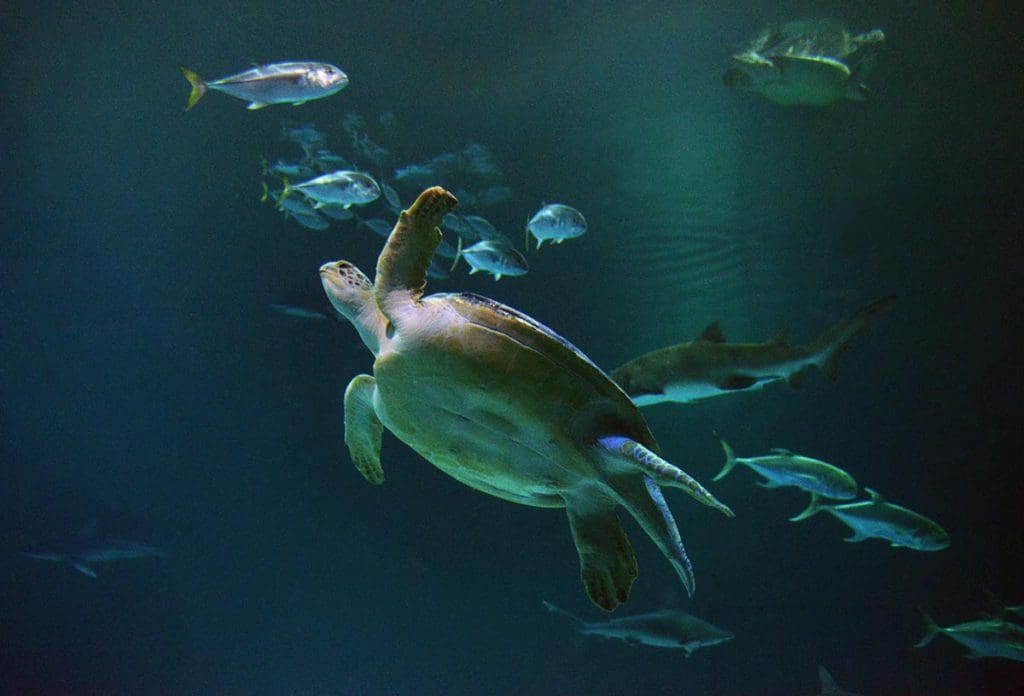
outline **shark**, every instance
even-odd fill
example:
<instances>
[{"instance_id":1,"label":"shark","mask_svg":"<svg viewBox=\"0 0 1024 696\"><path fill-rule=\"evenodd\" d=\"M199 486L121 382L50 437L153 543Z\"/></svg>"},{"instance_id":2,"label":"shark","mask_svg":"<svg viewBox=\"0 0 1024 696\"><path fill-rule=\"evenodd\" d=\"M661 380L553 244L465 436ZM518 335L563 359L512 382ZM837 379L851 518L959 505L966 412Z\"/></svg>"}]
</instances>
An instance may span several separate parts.
<instances>
[{"instance_id":1,"label":"shark","mask_svg":"<svg viewBox=\"0 0 1024 696\"><path fill-rule=\"evenodd\" d=\"M687 658L700 648L719 644L735 637L733 633L680 610L664 610L590 623L544 600L543 605L550 611L569 619L582 634L620 640L633 645L645 645L654 647L683 649Z\"/></svg>"},{"instance_id":2,"label":"shark","mask_svg":"<svg viewBox=\"0 0 1024 696\"><path fill-rule=\"evenodd\" d=\"M814 366L830 379L836 380L839 358L880 316L892 310L896 301L895 296L888 296L863 307L852 315L823 332L808 345L790 346L788 329L783 329L765 343L728 343L719 321L709 325L695 340L655 350L631 360L612 371L609 375L639 407L666 402L692 403L724 395L760 389L773 382L784 381L799 389L808 368Z\"/></svg>"},{"instance_id":3,"label":"shark","mask_svg":"<svg viewBox=\"0 0 1024 696\"><path fill-rule=\"evenodd\" d=\"M97 572L92 568L92 564L117 560L162 557L166 555L164 549L138 542L110 537L82 537L42 546L25 549L19 553L34 559L68 564L76 570L91 578L97 578Z\"/></svg>"},{"instance_id":4,"label":"shark","mask_svg":"<svg viewBox=\"0 0 1024 696\"><path fill-rule=\"evenodd\" d=\"M819 696L863 696L860 694L847 691L838 686L832 676L825 667L818 665L818 672L820 687L820 692Z\"/></svg>"}]
</instances>

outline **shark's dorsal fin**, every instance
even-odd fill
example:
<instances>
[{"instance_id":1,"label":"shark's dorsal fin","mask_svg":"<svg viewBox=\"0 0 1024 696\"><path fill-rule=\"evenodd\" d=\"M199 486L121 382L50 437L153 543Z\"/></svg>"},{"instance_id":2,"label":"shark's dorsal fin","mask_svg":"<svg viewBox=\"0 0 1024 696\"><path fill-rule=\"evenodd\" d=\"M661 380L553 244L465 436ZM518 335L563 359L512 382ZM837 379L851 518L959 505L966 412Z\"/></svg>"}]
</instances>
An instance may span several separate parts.
<instances>
[{"instance_id":1,"label":"shark's dorsal fin","mask_svg":"<svg viewBox=\"0 0 1024 696\"><path fill-rule=\"evenodd\" d=\"M780 345L784 346L789 344L789 327L783 327L767 342L771 345Z\"/></svg>"},{"instance_id":2,"label":"shark's dorsal fin","mask_svg":"<svg viewBox=\"0 0 1024 696\"><path fill-rule=\"evenodd\" d=\"M701 334L697 337L696 341L700 341L718 343L726 343L726 338L718 320L705 328Z\"/></svg>"},{"instance_id":3,"label":"shark's dorsal fin","mask_svg":"<svg viewBox=\"0 0 1024 696\"><path fill-rule=\"evenodd\" d=\"M870 496L871 502L880 504L885 502L883 497L878 492L871 488L865 487L864 489L866 493Z\"/></svg>"}]
</instances>

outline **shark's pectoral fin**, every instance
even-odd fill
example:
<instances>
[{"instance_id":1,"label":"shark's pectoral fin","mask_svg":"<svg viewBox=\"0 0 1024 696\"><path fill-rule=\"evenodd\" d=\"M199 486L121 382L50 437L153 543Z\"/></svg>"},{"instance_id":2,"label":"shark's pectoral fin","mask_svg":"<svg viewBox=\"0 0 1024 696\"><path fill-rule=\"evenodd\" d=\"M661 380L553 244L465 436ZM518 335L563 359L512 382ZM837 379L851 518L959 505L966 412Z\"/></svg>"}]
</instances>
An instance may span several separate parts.
<instances>
[{"instance_id":1,"label":"shark's pectoral fin","mask_svg":"<svg viewBox=\"0 0 1024 696\"><path fill-rule=\"evenodd\" d=\"M856 532L851 536L844 539L845 542L852 543L858 543L870 538L860 532Z\"/></svg>"},{"instance_id":2,"label":"shark's pectoral fin","mask_svg":"<svg viewBox=\"0 0 1024 696\"><path fill-rule=\"evenodd\" d=\"M380 452L383 433L383 426L376 414L373 404L376 383L373 377L363 374L352 379L346 390L344 400L345 441L357 470L372 484L383 484L384 475L380 461Z\"/></svg>"},{"instance_id":3,"label":"shark's pectoral fin","mask_svg":"<svg viewBox=\"0 0 1024 696\"><path fill-rule=\"evenodd\" d=\"M611 611L628 598L631 586L637 575L636 558L630 543L622 528L615 510L616 502L601 492L593 489L584 492L565 496L567 514L580 561L581 577L588 595L597 606L606 611Z\"/></svg>"},{"instance_id":4,"label":"shark's pectoral fin","mask_svg":"<svg viewBox=\"0 0 1024 696\"><path fill-rule=\"evenodd\" d=\"M771 480L765 480L764 481L760 481L755 484L762 488L771 489L784 487L784 485Z\"/></svg>"},{"instance_id":5,"label":"shark's pectoral fin","mask_svg":"<svg viewBox=\"0 0 1024 696\"><path fill-rule=\"evenodd\" d=\"M755 377L738 374L734 374L717 381L716 386L720 389L730 391L739 391L747 389L757 384L759 380Z\"/></svg>"},{"instance_id":6,"label":"shark's pectoral fin","mask_svg":"<svg viewBox=\"0 0 1024 696\"><path fill-rule=\"evenodd\" d=\"M74 569L87 576L94 579L97 577L97 573L81 559L71 558L67 561Z\"/></svg>"}]
</instances>

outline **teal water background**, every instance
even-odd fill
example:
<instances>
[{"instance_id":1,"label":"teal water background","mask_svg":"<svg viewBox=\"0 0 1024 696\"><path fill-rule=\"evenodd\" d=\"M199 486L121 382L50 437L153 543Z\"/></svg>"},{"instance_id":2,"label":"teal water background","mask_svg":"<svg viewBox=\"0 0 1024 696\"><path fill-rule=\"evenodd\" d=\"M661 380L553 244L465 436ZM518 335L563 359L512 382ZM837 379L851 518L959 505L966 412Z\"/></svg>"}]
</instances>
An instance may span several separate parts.
<instances>
[{"instance_id":1,"label":"teal water background","mask_svg":"<svg viewBox=\"0 0 1024 696\"><path fill-rule=\"evenodd\" d=\"M0 691L51 694L816 694L815 665L825 664L845 688L869 694L1021 694L1019 664L969 660L946 638L914 651L923 629L919 606L949 625L988 609L986 589L1012 603L1022 602L1019 435L1022 104L1020 9L1003 3L745 3L714 9L704 3L317 3L8 3L0 11L7 96L0 112L0 241ZM562 512L514 506L462 487L386 435L386 486L370 488L352 468L342 442L341 399L345 383L372 363L352 328L332 322L303 323L270 311L270 302L326 308L316 271L323 261L346 258L370 270L382 239L341 224L324 233L303 229L259 203L259 158L282 152L281 119L312 121L331 133L349 110L369 116L391 110L399 125L390 145L415 161L477 141L492 147L516 196L491 218L518 241L525 219L545 200L572 203L589 217L588 236L529 254L530 274L500 282L459 271L432 289L477 291L521 309L558 331L607 369L655 347L690 339L716 319L734 341L763 341L785 325L800 342L872 299L895 293L899 305L843 358L836 384L813 374L798 392L781 385L694 406L663 405L644 412L668 457L707 484L722 463L713 428L745 455L783 446L844 466L862 483L943 523L954 542L936 555L841 541L847 530L824 516L791 525L806 496L759 489L739 470L713 488L738 514L728 521L675 492L667 494L697 571L697 593L690 601L663 558L630 522L642 573L623 612L679 606L736 632L737 639L692 656L579 638L541 599L597 619L579 584L576 557ZM767 21L838 15L855 30L886 30L870 102L789 110L727 89L719 81L731 48ZM235 99L212 93L187 115L179 62L213 78L258 62L307 58L336 62L352 79L347 89L323 101L249 112ZM167 547L168 558L102 565L97 579L16 555L17 548L72 531L93 517L112 532Z\"/></svg>"}]
</instances>

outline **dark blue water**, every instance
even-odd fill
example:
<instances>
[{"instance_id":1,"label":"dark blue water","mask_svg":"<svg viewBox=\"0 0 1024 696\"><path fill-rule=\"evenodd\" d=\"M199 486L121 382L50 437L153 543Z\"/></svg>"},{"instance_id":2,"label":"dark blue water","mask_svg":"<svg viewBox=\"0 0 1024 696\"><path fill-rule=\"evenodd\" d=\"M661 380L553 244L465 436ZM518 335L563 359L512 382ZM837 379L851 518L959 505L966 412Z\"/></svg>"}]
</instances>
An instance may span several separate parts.
<instances>
[{"instance_id":1,"label":"dark blue water","mask_svg":"<svg viewBox=\"0 0 1024 696\"><path fill-rule=\"evenodd\" d=\"M7 3L0 11L5 97L0 116L0 241L0 691L13 694L814 694L817 664L827 665L842 686L868 694L1024 693L1017 662L966 659L948 638L913 650L924 629L919 607L949 625L988 610L987 590L1014 604L1024 599L1019 437L1022 102L1020 11L1001 3L868 3L750 3L719 10L700 3L313 3ZM712 487L738 514L727 520L674 491L667 494L696 568L698 592L689 600L666 561L629 520L641 570L624 613L678 606L734 631L737 639L692 656L583 638L540 605L543 598L592 619L563 512L511 505L460 486L386 434L383 453L387 484L372 488L353 470L342 440L342 389L372 361L348 324L294 320L269 310L271 302L327 309L316 272L322 262L344 257L370 271L383 240L341 223L322 233L304 229L260 202L260 158L289 154L279 134L282 118L316 122L342 148L340 119L392 111L397 127L382 141L410 163L478 141L491 147L515 196L488 216L515 239L541 202L571 202L589 217L588 236L529 253L530 274L498 282L460 270L430 288L485 293L539 318L609 369L649 349L689 339L717 319L734 341L763 341L784 325L800 343L868 301L896 293L898 306L843 358L837 383L812 374L799 392L782 384L693 406L665 405L644 411L667 457L707 483L722 464L714 428L746 456L784 446L845 467L862 483L944 524L954 543L937 554L842 542L847 530L824 515L795 526L785 520L806 504L801 492L762 490L741 470ZM885 28L872 101L789 110L721 86L729 50L769 20L839 15L854 29ZM336 62L352 79L347 90L322 101L250 112L226 95L211 94L186 115L181 62L212 78L264 61L307 58ZM41 540L70 536L94 519L103 532L163 546L168 557L98 565L97 579L15 553Z\"/></svg>"}]
</instances>

